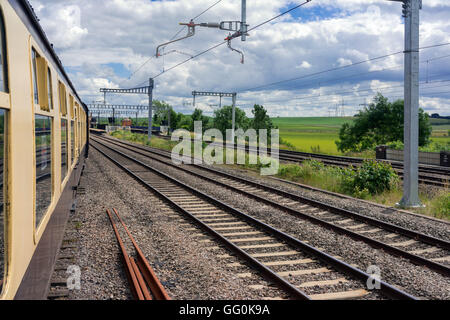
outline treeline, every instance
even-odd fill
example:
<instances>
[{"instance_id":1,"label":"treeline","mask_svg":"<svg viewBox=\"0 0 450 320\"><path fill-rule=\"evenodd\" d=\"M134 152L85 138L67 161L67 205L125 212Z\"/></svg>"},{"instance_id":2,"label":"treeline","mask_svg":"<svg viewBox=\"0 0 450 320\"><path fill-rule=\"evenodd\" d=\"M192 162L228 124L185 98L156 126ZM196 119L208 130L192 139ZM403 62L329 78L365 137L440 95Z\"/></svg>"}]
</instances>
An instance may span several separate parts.
<instances>
[{"instance_id":1,"label":"treeline","mask_svg":"<svg viewBox=\"0 0 450 320\"><path fill-rule=\"evenodd\" d=\"M232 128L232 106L225 106L214 111L213 117L205 116L201 109L196 108L191 115L187 115L175 112L171 106L165 102L155 101L154 103L157 107L153 119L153 126L168 125L170 113L170 126L172 130L181 129L185 129L190 131L194 131L194 121L202 121L203 132L209 129L214 128L220 130L225 136L226 130ZM248 118L243 110L237 107L235 109L235 128L246 130L250 128L257 130L262 129L270 130L275 128L266 110L263 106L255 104L252 110L253 118ZM148 125L147 119L139 119L137 125Z\"/></svg>"}]
</instances>

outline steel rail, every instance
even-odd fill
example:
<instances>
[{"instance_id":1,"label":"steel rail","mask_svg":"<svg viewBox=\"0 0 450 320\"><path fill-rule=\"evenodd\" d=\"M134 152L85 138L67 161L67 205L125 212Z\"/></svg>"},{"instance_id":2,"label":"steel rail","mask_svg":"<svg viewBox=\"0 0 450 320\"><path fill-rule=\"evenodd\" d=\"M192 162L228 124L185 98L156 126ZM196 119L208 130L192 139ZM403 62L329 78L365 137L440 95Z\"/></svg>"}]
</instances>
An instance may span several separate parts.
<instances>
[{"instance_id":1,"label":"steel rail","mask_svg":"<svg viewBox=\"0 0 450 320\"><path fill-rule=\"evenodd\" d=\"M109 210L106 211L114 231L120 250L122 254L122 259L125 266L125 270L131 289L132 293L136 300L144 300L144 295L141 289L141 286L138 279L137 279L135 270L132 265L130 258L125 247L122 239L119 233L115 223Z\"/></svg>"},{"instance_id":2,"label":"steel rail","mask_svg":"<svg viewBox=\"0 0 450 320\"><path fill-rule=\"evenodd\" d=\"M365 159L361 158L327 155L280 149L279 152L279 156L281 160L295 162L301 162L305 160L315 159L319 159L325 164L346 167L350 166L350 164L361 164ZM450 168L435 166L433 167L429 166L423 165L419 165L419 172L444 176L450 176ZM447 179L444 177L436 177L424 175L419 175L420 181L424 184L433 185L441 187L446 187L450 185L446 182L450 177ZM396 171L400 175L402 175L403 165L400 161L390 160L375 159L378 161L389 163ZM254 148L247 146L245 148L245 152L255 152ZM170 139L170 137L160 136L160 138L166 139ZM270 153L270 147L266 152ZM236 145L234 149L238 149ZM244 149L241 146L240 150ZM434 180L440 180L438 181L432 181Z\"/></svg>"},{"instance_id":3,"label":"steel rail","mask_svg":"<svg viewBox=\"0 0 450 320\"><path fill-rule=\"evenodd\" d=\"M279 152L279 159L286 161L299 163L308 160L317 159L327 165L332 165L346 168L354 164L362 164L365 159L317 154L286 150L281 149ZM431 185L444 188L449 186L448 180L450 180L450 169L440 168L429 168L421 166L419 169L419 180L422 184ZM378 161L390 164L399 176L403 177L403 164L388 160L375 159ZM245 149L246 152L256 152L254 148L246 146L245 148L239 147L240 150ZM443 177L438 177L426 175L427 174L441 175ZM270 147L266 152L270 153ZM234 149L238 149L236 145Z\"/></svg>"},{"instance_id":4,"label":"steel rail","mask_svg":"<svg viewBox=\"0 0 450 320\"><path fill-rule=\"evenodd\" d=\"M131 287L132 292L136 300L152 300L152 295L157 300L170 300L170 298L153 270L137 244L134 238L123 221L115 208L113 208L113 212L123 227L133 245L137 254L137 260L130 256L127 252L111 213L109 209L106 211L114 230L122 255L126 270L127 277Z\"/></svg>"},{"instance_id":5,"label":"steel rail","mask_svg":"<svg viewBox=\"0 0 450 320\"><path fill-rule=\"evenodd\" d=\"M303 152L284 149L280 149L279 152L288 155L304 157L311 158L318 158L330 160L334 160L338 162L362 163L366 159L362 158L344 156L330 155L324 154ZM450 175L450 168L439 166L423 164L419 164L419 169L425 171L434 172L437 174L445 174ZM377 160L387 162L398 168L402 168L403 164L401 161L377 159ZM249 150L255 152L254 147L245 146L246 150ZM171 136L160 136L160 138L171 140ZM268 152L270 153L272 149L268 148Z\"/></svg>"},{"instance_id":6,"label":"steel rail","mask_svg":"<svg viewBox=\"0 0 450 320\"><path fill-rule=\"evenodd\" d=\"M323 262L333 265L336 269L353 276L362 281L366 281L372 277L370 275L307 244L252 217L186 184L138 160L108 146L104 147L127 159L176 184L202 198L209 202L218 206L238 217L247 221L286 242L311 254ZM98 147L93 144L91 146L127 173L144 186L157 194L194 221L203 229L221 241L225 246L234 251L241 257L247 260L254 267L286 289L301 299L308 299L307 295L292 285L222 236L187 211L134 173L116 160L107 154ZM380 289L386 296L396 299L401 299L416 300L417 298L383 281L380 281ZM101 145L101 143L95 142Z\"/></svg>"},{"instance_id":7,"label":"steel rail","mask_svg":"<svg viewBox=\"0 0 450 320\"><path fill-rule=\"evenodd\" d=\"M165 289L162 285L143 253L139 247L131 233L129 231L122 219L114 207L113 210L129 237L136 251L138 257L137 264L145 279L150 288L151 291L156 300L171 300Z\"/></svg>"},{"instance_id":8,"label":"steel rail","mask_svg":"<svg viewBox=\"0 0 450 320\"><path fill-rule=\"evenodd\" d=\"M357 220L375 225L408 237L418 239L428 244L440 246L445 249L450 250L450 242L445 240L430 236L414 231L386 222L351 211L333 206L307 197L294 194L257 182L241 177L230 174L207 166L192 164L191 166L217 174L231 179L238 180L244 183L249 184L255 187L263 189L297 201L306 202L312 206L330 211L334 213L345 215L353 218ZM202 177L205 177L197 173L173 164L164 162L159 159L143 153L133 150L133 148L145 151L150 153L154 153L167 158L169 155L161 153L160 149L158 151L130 144L125 142L102 138L113 144L124 144L132 148L121 146L121 147L129 150L141 155L149 157L155 160L174 167L180 170ZM220 183L224 186L234 188L216 180L213 181Z\"/></svg>"},{"instance_id":9,"label":"steel rail","mask_svg":"<svg viewBox=\"0 0 450 320\"><path fill-rule=\"evenodd\" d=\"M270 205L293 215L307 220L369 244L375 247L383 249L392 254L406 258L417 264L426 266L446 276L450 276L450 268L444 265L397 248L380 241L370 238L358 233L349 230L329 222L294 209L253 193L248 192L211 178L173 164L169 163L127 147L121 147L141 155L149 157L155 160L206 180L212 183L217 184ZM347 216L353 219L391 231L410 238L417 239L428 244L450 250L450 242L407 229L379 220L362 215L358 213L336 207L308 198L293 194L240 177L232 175L203 166L193 164L195 167L221 175L253 186L303 203L341 215ZM158 152L149 150L145 148L137 146L132 147L151 153L156 153L162 156L167 156ZM106 139L110 143L115 144L120 143L128 145L128 143L116 142ZM113 148L103 145L112 150Z\"/></svg>"},{"instance_id":10,"label":"steel rail","mask_svg":"<svg viewBox=\"0 0 450 320\"><path fill-rule=\"evenodd\" d=\"M168 197L145 181L138 176L119 162L105 153L93 144L92 147L136 180L145 187L153 192L178 210L192 220L205 231L218 240L226 247L235 253L241 258L249 263L254 268L273 281L286 291L298 299L303 300L310 300L309 296L302 291L295 287L254 258L249 255L244 251L211 228ZM151 171L154 172L151 168L147 168Z\"/></svg>"}]
</instances>

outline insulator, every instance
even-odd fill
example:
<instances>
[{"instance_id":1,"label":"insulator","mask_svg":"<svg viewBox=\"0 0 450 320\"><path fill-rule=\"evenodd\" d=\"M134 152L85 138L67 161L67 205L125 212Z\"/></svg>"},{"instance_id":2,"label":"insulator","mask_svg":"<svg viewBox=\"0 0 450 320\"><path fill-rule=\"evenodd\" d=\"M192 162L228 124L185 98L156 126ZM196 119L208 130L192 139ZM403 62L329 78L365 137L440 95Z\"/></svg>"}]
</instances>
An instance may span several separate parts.
<instances>
[{"instance_id":1,"label":"insulator","mask_svg":"<svg viewBox=\"0 0 450 320\"><path fill-rule=\"evenodd\" d=\"M220 28L220 24L218 23L200 23L201 28L202 27L215 28Z\"/></svg>"}]
</instances>

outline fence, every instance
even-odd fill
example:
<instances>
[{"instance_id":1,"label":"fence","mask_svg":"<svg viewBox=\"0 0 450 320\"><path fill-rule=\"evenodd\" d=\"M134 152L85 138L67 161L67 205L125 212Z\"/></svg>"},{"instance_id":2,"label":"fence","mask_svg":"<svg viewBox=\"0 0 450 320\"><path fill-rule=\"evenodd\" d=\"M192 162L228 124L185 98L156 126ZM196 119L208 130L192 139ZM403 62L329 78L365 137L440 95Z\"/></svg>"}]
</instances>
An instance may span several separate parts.
<instances>
[{"instance_id":1,"label":"fence","mask_svg":"<svg viewBox=\"0 0 450 320\"><path fill-rule=\"evenodd\" d=\"M419 163L438 166L450 167L450 152L443 151L439 153L437 152L419 152ZM397 150L391 149L386 146L378 146L376 149L376 158L379 159L397 161L403 161L403 150Z\"/></svg>"}]
</instances>

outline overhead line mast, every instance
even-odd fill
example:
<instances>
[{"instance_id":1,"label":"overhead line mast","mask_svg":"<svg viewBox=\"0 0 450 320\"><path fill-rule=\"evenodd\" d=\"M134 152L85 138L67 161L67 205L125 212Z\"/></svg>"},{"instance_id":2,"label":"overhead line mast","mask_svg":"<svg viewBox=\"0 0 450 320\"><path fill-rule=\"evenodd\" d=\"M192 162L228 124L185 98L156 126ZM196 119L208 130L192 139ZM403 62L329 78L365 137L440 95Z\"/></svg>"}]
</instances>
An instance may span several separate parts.
<instances>
[{"instance_id":1,"label":"overhead line mast","mask_svg":"<svg viewBox=\"0 0 450 320\"><path fill-rule=\"evenodd\" d=\"M399 204L401 207L417 207L421 206L418 191L418 166L419 156L418 152L419 142L419 62L419 44L420 40L419 33L420 11L422 7L422 0L394 0L403 3L403 16L405 19L405 46L404 97L404 176L403 197Z\"/></svg>"}]
</instances>

